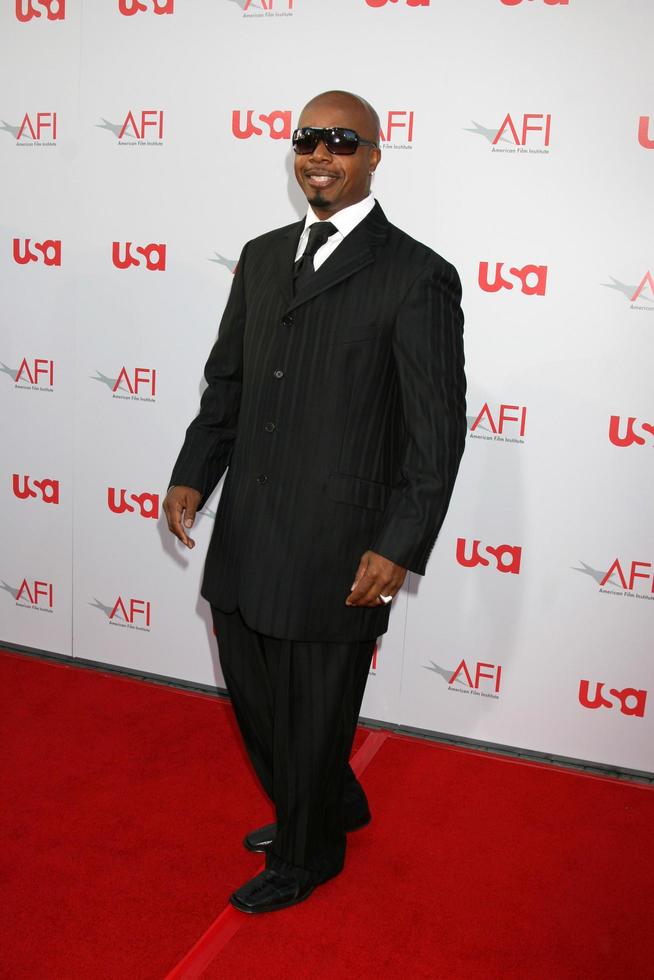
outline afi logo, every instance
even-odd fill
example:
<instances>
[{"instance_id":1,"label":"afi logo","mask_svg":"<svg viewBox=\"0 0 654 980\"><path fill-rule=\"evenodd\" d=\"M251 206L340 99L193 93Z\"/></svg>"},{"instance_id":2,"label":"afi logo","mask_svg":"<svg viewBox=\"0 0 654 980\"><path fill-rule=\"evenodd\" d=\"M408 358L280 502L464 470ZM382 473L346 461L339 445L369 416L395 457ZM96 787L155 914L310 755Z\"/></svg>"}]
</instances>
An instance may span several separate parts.
<instances>
[{"instance_id":1,"label":"afi logo","mask_svg":"<svg viewBox=\"0 0 654 980\"><path fill-rule=\"evenodd\" d=\"M28 113L26 113L18 129L16 139L18 143L25 136L34 141L41 141L46 131L48 136L52 141L56 141L57 135L57 112L37 112L33 120Z\"/></svg>"},{"instance_id":2,"label":"afi logo","mask_svg":"<svg viewBox=\"0 0 654 980\"><path fill-rule=\"evenodd\" d=\"M548 267L543 265L527 264L521 268L509 267L509 274L513 276L519 281L522 294L545 296ZM503 262L496 262L493 282L491 282L488 274L489 266L488 262L479 262L478 282L481 289L487 292L497 292L502 289L512 290L515 284L504 278L502 274Z\"/></svg>"},{"instance_id":3,"label":"afi logo","mask_svg":"<svg viewBox=\"0 0 654 980\"><path fill-rule=\"evenodd\" d=\"M526 425L526 414L527 410L526 406L521 407L516 405L501 404L496 414L497 423L487 402L483 406L471 427L471 432L474 432L481 424L483 419L486 419L491 432L500 435L504 433L506 425L517 423L519 427L518 433L520 437L524 436ZM517 415L510 414L517 412Z\"/></svg>"},{"instance_id":4,"label":"afi logo","mask_svg":"<svg viewBox=\"0 0 654 980\"><path fill-rule=\"evenodd\" d=\"M26 381L31 385L38 386L41 380L46 384L52 387L54 383L54 361L41 358L35 358L30 362L24 357L15 376L15 383L18 384L21 380Z\"/></svg>"},{"instance_id":5,"label":"afi logo","mask_svg":"<svg viewBox=\"0 0 654 980\"><path fill-rule=\"evenodd\" d=\"M550 6L563 5L568 5L569 0L544 0L545 4ZM523 2L523 0L501 0L501 3L508 6L516 6Z\"/></svg>"},{"instance_id":6,"label":"afi logo","mask_svg":"<svg viewBox=\"0 0 654 980\"><path fill-rule=\"evenodd\" d=\"M124 120L118 134L119 141L124 139L125 135L132 137L138 140L145 140L148 135L155 135L159 140L163 139L164 121L164 110L144 109L140 113L130 110ZM151 134L151 130L156 131Z\"/></svg>"},{"instance_id":7,"label":"afi logo","mask_svg":"<svg viewBox=\"0 0 654 980\"><path fill-rule=\"evenodd\" d=\"M382 143L391 143L395 138L409 143L413 141L414 118L414 110L389 110L386 116L382 119L380 129L380 139ZM394 130L402 131L394 137Z\"/></svg>"},{"instance_id":8,"label":"afi logo","mask_svg":"<svg viewBox=\"0 0 654 980\"><path fill-rule=\"evenodd\" d=\"M374 647L370 666L369 673L376 674L377 670L378 663L379 651L378 645L376 642Z\"/></svg>"},{"instance_id":9,"label":"afi logo","mask_svg":"<svg viewBox=\"0 0 654 980\"><path fill-rule=\"evenodd\" d=\"M645 445L647 440L643 435L639 435L635 428L637 421L636 417L628 417L627 420L624 434L621 434L621 429L622 421L620 416L611 416L609 424L609 439L612 444L621 447L627 447L635 444L641 446ZM644 422L639 423L641 432L646 433L651 437L654 437L654 424Z\"/></svg>"},{"instance_id":10,"label":"afi logo","mask_svg":"<svg viewBox=\"0 0 654 980\"><path fill-rule=\"evenodd\" d=\"M235 274L238 261L222 255L223 254L214 251L214 257L207 260L213 262L226 268L232 275Z\"/></svg>"},{"instance_id":11,"label":"afi logo","mask_svg":"<svg viewBox=\"0 0 654 980\"><path fill-rule=\"evenodd\" d=\"M41 11L36 8L35 3L44 8L47 16L47 20L61 20L65 19L65 0L16 0L15 7L16 18L22 22L27 22L35 18L40 18L42 15Z\"/></svg>"},{"instance_id":12,"label":"afi logo","mask_svg":"<svg viewBox=\"0 0 654 980\"><path fill-rule=\"evenodd\" d=\"M632 296L630 298L632 302L636 301L641 295L645 288L648 288L651 294L654 294L654 279L649 270L648 270L643 277ZM644 297L648 299L650 297Z\"/></svg>"},{"instance_id":13,"label":"afi logo","mask_svg":"<svg viewBox=\"0 0 654 980\"><path fill-rule=\"evenodd\" d=\"M521 561L521 547L504 544L496 547L486 546L486 553L494 557L497 571L504 573L519 574ZM481 543L478 539L473 540L471 557L466 556L466 546L467 542L465 538L457 538L456 557L458 563L464 567L474 567L478 565L487 566L491 565L489 559L480 554L479 549Z\"/></svg>"},{"instance_id":14,"label":"afi logo","mask_svg":"<svg viewBox=\"0 0 654 980\"><path fill-rule=\"evenodd\" d=\"M272 11L274 8L274 0L260 0L260 4L256 4L259 9L263 9L265 11ZM248 11L255 1L256 0L245 0L244 11ZM294 0L283 0L286 4L287 10L293 10L293 4Z\"/></svg>"},{"instance_id":15,"label":"afi logo","mask_svg":"<svg viewBox=\"0 0 654 980\"><path fill-rule=\"evenodd\" d=\"M123 366L112 388L114 393L119 389L122 384L126 385L128 391L133 395L141 395L144 387L147 394L155 398L156 392L156 369L142 368L134 368L131 376L125 367Z\"/></svg>"},{"instance_id":16,"label":"afi logo","mask_svg":"<svg viewBox=\"0 0 654 980\"><path fill-rule=\"evenodd\" d=\"M31 605L53 609L53 587L52 583L36 580L30 583L24 578L15 597L17 603L22 599Z\"/></svg>"},{"instance_id":17,"label":"afi logo","mask_svg":"<svg viewBox=\"0 0 654 980\"><path fill-rule=\"evenodd\" d=\"M647 691L642 689L626 688L621 691L613 688L609 689L609 694L613 696L615 702L608 699L602 693L604 686L603 682L595 683L595 690L592 700L589 694L589 681L581 679L579 690L579 701L585 708L596 709L602 707L613 708L615 704L619 705L621 713L629 716L644 717ZM633 700L629 704L629 698Z\"/></svg>"},{"instance_id":18,"label":"afi logo","mask_svg":"<svg viewBox=\"0 0 654 980\"><path fill-rule=\"evenodd\" d=\"M634 591L635 587L636 579L645 579L649 585L650 580L652 580L652 587L650 591L654 594L654 580L652 576L652 562L631 561L630 565L625 566L628 576L620 563L619 558L616 558L602 578L599 586L604 587L607 583L614 584L609 581L614 573L617 575L621 586L625 591ZM639 567L646 571L638 571Z\"/></svg>"},{"instance_id":19,"label":"afi logo","mask_svg":"<svg viewBox=\"0 0 654 980\"><path fill-rule=\"evenodd\" d=\"M654 149L654 137L650 137L649 132L649 128L651 120L649 116L642 116L639 118L638 137L638 141L641 146L646 149Z\"/></svg>"},{"instance_id":20,"label":"afi logo","mask_svg":"<svg viewBox=\"0 0 654 980\"><path fill-rule=\"evenodd\" d=\"M266 115L261 113L258 117L259 122L264 123L268 128L270 138L278 140L283 139L290 139L292 114L290 110L276 110ZM239 139L247 139L254 135L263 136L263 129L253 121L254 110L247 110L245 124L243 122L241 110L232 110L232 134Z\"/></svg>"},{"instance_id":21,"label":"afi logo","mask_svg":"<svg viewBox=\"0 0 654 980\"><path fill-rule=\"evenodd\" d=\"M600 284L605 287L613 289L623 294L631 304L631 309L646 310L652 309L650 304L654 303L654 278L648 269L638 283L626 283L621 281L610 275L611 282ZM635 300L639 300L646 305L639 306L635 305Z\"/></svg>"},{"instance_id":22,"label":"afi logo","mask_svg":"<svg viewBox=\"0 0 654 980\"><path fill-rule=\"evenodd\" d=\"M32 489L29 475L22 476L22 486L19 474L14 473L12 476L12 484L14 496L20 499L37 498L40 493L41 500L45 503L59 505L59 481L51 479L35 480L31 481L36 489Z\"/></svg>"},{"instance_id":23,"label":"afi logo","mask_svg":"<svg viewBox=\"0 0 654 980\"><path fill-rule=\"evenodd\" d=\"M166 245L162 243L151 243L145 246L135 246L135 252L145 258L145 269L152 271L164 271L166 267ZM134 256L131 250L132 242L124 242L124 256L121 258L121 242L113 241L112 246L112 260L115 267L123 270L133 266L139 267L141 263L138 257Z\"/></svg>"},{"instance_id":24,"label":"afi logo","mask_svg":"<svg viewBox=\"0 0 654 980\"><path fill-rule=\"evenodd\" d=\"M526 146L530 133L544 133L544 146L549 146L551 122L551 114L523 114L522 119L517 128L510 114L507 114L491 143L496 145L506 132L510 134L514 143L519 146ZM532 124L531 120L544 120L544 124Z\"/></svg>"},{"instance_id":25,"label":"afi logo","mask_svg":"<svg viewBox=\"0 0 654 980\"><path fill-rule=\"evenodd\" d=\"M157 519L159 515L159 495L145 492L140 494L129 494L129 498L138 506L139 515L144 518L148 518ZM108 507L113 513L120 514L127 512L132 513L136 513L136 507L132 506L127 500L126 495L127 491L124 489L119 490L119 498L117 502L116 497L116 489L111 486L108 490Z\"/></svg>"},{"instance_id":26,"label":"afi logo","mask_svg":"<svg viewBox=\"0 0 654 980\"><path fill-rule=\"evenodd\" d=\"M118 6L120 14L124 16L132 16L141 12L147 12L148 8L147 3L140 0L118 0ZM167 14L173 14L174 10L174 0L151 0L152 4L152 11L156 14L160 15Z\"/></svg>"},{"instance_id":27,"label":"afi logo","mask_svg":"<svg viewBox=\"0 0 654 980\"><path fill-rule=\"evenodd\" d=\"M117 616L133 626L137 622L149 628L151 620L151 602L141 599L132 598L125 600L119 595L109 615L110 622Z\"/></svg>"},{"instance_id":28,"label":"afi logo","mask_svg":"<svg viewBox=\"0 0 654 980\"><path fill-rule=\"evenodd\" d=\"M34 242L33 247L35 251L30 247L31 239L27 238L22 240L22 246L20 239L13 238L13 257L15 262L22 265L26 265L31 262L39 262L39 252L43 262L46 266L61 266L61 240L44 240L42 243Z\"/></svg>"},{"instance_id":29,"label":"afi logo","mask_svg":"<svg viewBox=\"0 0 654 980\"><path fill-rule=\"evenodd\" d=\"M493 689L495 693L499 692L501 680L501 675L502 669L501 665L494 665L490 663L480 662L476 663L474 675L474 682L464 658L460 663L452 674L447 683L452 685L458 678L460 674L463 674L468 687L478 691L482 679L494 681ZM490 673L486 672L484 668L490 669Z\"/></svg>"},{"instance_id":30,"label":"afi logo","mask_svg":"<svg viewBox=\"0 0 654 980\"><path fill-rule=\"evenodd\" d=\"M379 8L384 7L388 3L397 4L401 0L366 0L367 6L374 8ZM430 6L430 0L404 0L407 6L412 7L426 7Z\"/></svg>"}]
</instances>

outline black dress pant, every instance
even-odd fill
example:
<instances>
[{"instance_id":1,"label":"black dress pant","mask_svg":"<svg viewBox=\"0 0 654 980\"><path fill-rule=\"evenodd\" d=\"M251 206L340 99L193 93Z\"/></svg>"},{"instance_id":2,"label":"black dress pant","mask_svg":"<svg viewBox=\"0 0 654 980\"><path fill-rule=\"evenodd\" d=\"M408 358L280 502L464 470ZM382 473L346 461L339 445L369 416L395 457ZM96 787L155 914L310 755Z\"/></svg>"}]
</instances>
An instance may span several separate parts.
<instances>
[{"instance_id":1,"label":"black dress pant","mask_svg":"<svg viewBox=\"0 0 654 980\"><path fill-rule=\"evenodd\" d=\"M266 866L304 882L320 883L337 874L345 863L346 829L364 821L369 814L366 796L348 762L375 642L302 642L270 638L249 628L238 610L227 614L212 606L222 670L244 743L254 768L276 811L277 835L266 855Z\"/></svg>"}]
</instances>

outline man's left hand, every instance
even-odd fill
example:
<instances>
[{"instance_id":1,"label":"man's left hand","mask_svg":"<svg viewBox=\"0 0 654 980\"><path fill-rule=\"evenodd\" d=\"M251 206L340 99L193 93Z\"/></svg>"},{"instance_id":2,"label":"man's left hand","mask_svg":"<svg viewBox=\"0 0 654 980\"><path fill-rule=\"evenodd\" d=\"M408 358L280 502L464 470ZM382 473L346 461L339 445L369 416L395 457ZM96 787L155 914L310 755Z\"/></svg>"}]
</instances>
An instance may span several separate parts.
<instances>
[{"instance_id":1,"label":"man's left hand","mask_svg":"<svg viewBox=\"0 0 654 980\"><path fill-rule=\"evenodd\" d=\"M407 569L372 551L366 551L362 557L353 582L352 589L344 604L351 606L376 607L384 604L380 596L395 596L400 589L407 573Z\"/></svg>"}]
</instances>

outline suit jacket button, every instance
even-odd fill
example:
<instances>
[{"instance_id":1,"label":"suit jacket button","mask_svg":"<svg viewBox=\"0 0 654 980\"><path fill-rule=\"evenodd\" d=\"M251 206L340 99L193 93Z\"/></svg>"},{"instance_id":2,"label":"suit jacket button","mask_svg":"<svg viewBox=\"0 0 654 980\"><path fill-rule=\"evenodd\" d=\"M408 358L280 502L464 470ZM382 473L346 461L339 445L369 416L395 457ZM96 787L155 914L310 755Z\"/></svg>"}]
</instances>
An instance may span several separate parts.
<instances>
[{"instance_id":1,"label":"suit jacket button","mask_svg":"<svg viewBox=\"0 0 654 980\"><path fill-rule=\"evenodd\" d=\"M274 422L267 422L264 427L265 431L270 433L274 431L275 431L276 426Z\"/></svg>"},{"instance_id":2,"label":"suit jacket button","mask_svg":"<svg viewBox=\"0 0 654 980\"><path fill-rule=\"evenodd\" d=\"M265 484L268 480L268 476L265 474L259 474L257 477L257 482L260 484Z\"/></svg>"},{"instance_id":3,"label":"suit jacket button","mask_svg":"<svg viewBox=\"0 0 654 980\"><path fill-rule=\"evenodd\" d=\"M294 318L292 314L288 314L283 317L281 322L284 327L289 327L294 323Z\"/></svg>"},{"instance_id":4,"label":"suit jacket button","mask_svg":"<svg viewBox=\"0 0 654 980\"><path fill-rule=\"evenodd\" d=\"M281 379L284 375L284 371L280 369L278 369L274 371L274 377L278 379Z\"/></svg>"}]
</instances>

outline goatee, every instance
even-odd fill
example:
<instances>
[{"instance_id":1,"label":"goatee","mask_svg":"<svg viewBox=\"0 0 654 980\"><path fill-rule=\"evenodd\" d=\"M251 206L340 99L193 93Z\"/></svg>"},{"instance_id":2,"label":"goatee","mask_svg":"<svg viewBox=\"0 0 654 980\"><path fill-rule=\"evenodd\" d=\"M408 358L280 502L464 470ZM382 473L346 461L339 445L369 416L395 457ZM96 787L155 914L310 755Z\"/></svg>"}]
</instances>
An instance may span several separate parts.
<instances>
[{"instance_id":1,"label":"goatee","mask_svg":"<svg viewBox=\"0 0 654 980\"><path fill-rule=\"evenodd\" d=\"M323 209L329 206L328 200L318 192L313 196L315 197L309 199L309 204L314 208L319 208Z\"/></svg>"}]
</instances>

